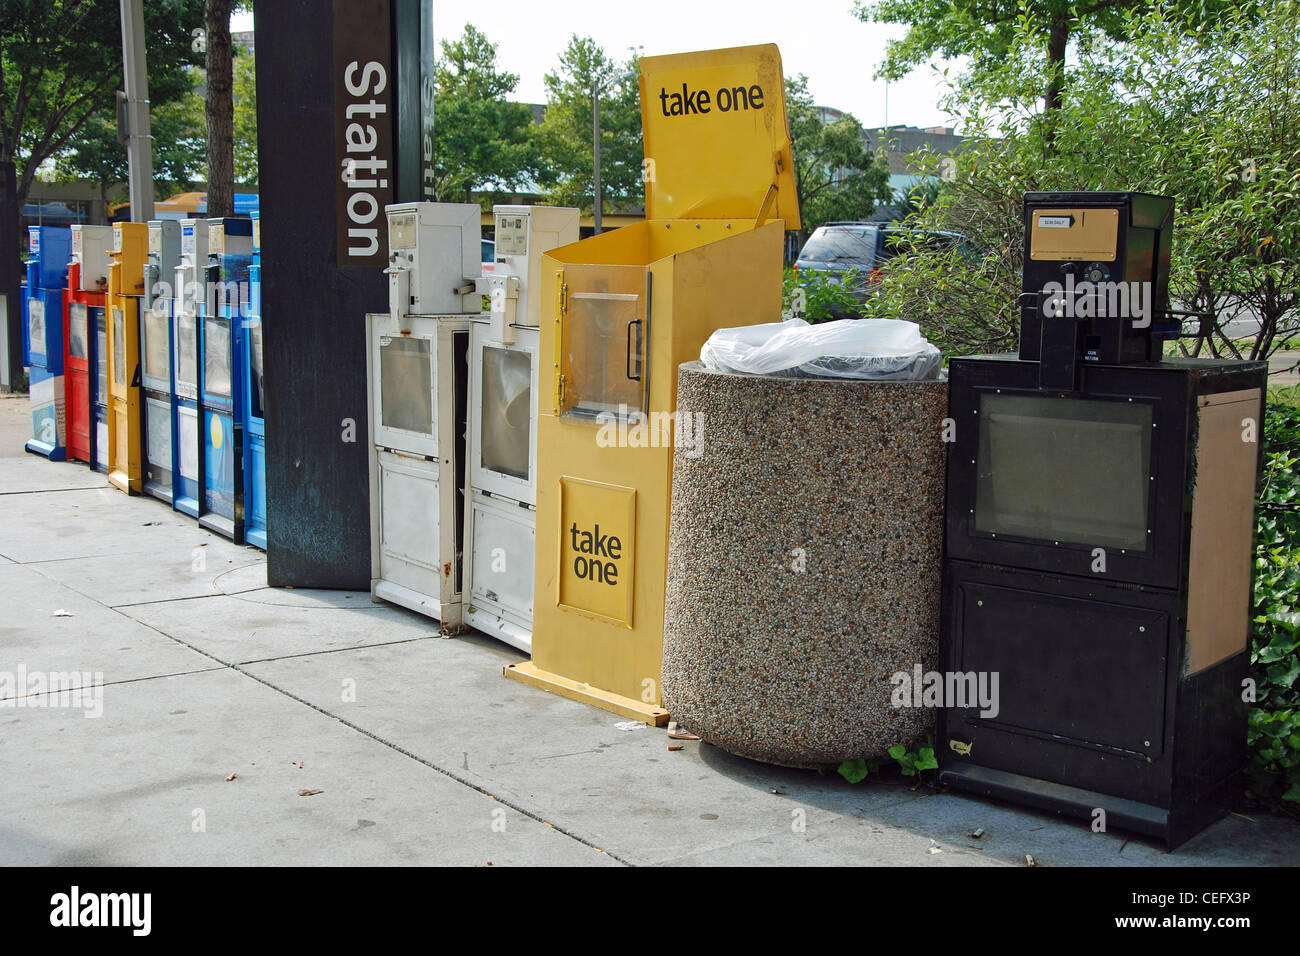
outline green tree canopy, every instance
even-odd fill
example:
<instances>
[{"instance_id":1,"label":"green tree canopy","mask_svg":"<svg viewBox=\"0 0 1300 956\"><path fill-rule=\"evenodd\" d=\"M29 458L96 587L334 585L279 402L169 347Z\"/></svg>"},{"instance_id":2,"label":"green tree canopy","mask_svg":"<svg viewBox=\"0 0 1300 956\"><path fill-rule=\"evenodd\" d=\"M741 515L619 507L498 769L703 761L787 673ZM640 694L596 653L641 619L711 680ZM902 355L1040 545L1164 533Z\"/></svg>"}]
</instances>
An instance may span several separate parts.
<instances>
[{"instance_id":1,"label":"green tree canopy","mask_svg":"<svg viewBox=\"0 0 1300 956\"><path fill-rule=\"evenodd\" d=\"M236 50L233 68L233 128L234 150L234 182L241 184L255 184L259 182L258 163L258 139L256 85L256 61L254 52L241 47Z\"/></svg>"},{"instance_id":2,"label":"green tree canopy","mask_svg":"<svg viewBox=\"0 0 1300 956\"><path fill-rule=\"evenodd\" d=\"M119 0L0 0L0 161L14 161L18 174L16 197L21 209L40 165L69 146L95 114L114 116L116 91L123 83ZM203 0L152 0L144 5L146 46L151 100L160 104L177 99L191 87L185 67L200 62L200 56L192 47L192 31L202 25Z\"/></svg>"},{"instance_id":3,"label":"green tree canopy","mask_svg":"<svg viewBox=\"0 0 1300 956\"><path fill-rule=\"evenodd\" d=\"M594 40L574 35L561 55L558 69L545 75L547 105L542 124L535 129L533 140L540 158L539 183L546 188L549 201L590 211L594 204L593 173L593 89L600 88L602 211L642 206L644 194L642 176L644 153L641 123L639 89L634 77L623 79L624 74L637 72L636 58L620 64L607 56Z\"/></svg>"},{"instance_id":4,"label":"green tree canopy","mask_svg":"<svg viewBox=\"0 0 1300 956\"><path fill-rule=\"evenodd\" d=\"M434 143L434 164L437 177L432 185L438 201L468 202L474 190L496 191L513 190L533 179L535 163L528 143L533 119L527 106L505 99L517 87L519 76L497 69L496 45L470 24L459 39L441 41L442 54L435 67L435 106L437 118Z\"/></svg>"},{"instance_id":5,"label":"green tree canopy","mask_svg":"<svg viewBox=\"0 0 1300 956\"><path fill-rule=\"evenodd\" d=\"M893 199L889 184L889 169L884 157L867 148L863 127L855 117L847 113L828 123L823 121L808 89L806 75L786 78L786 105L791 134L799 203L804 232L809 232L827 221L866 219L874 212L878 203L886 203Z\"/></svg>"},{"instance_id":6,"label":"green tree canopy","mask_svg":"<svg viewBox=\"0 0 1300 956\"><path fill-rule=\"evenodd\" d=\"M1065 81L1064 68L1071 39L1085 46L1097 42L1107 44L1125 41L1133 14L1142 15L1162 5L1162 0L855 0L853 12L859 19L870 22L905 24L909 29L902 39L888 41L886 57L876 75L896 80L935 55L971 58L975 71L984 72L1005 61L1023 37L1026 24L1042 27L1034 32L1040 49L1047 55L1041 92L1046 110L1059 108ZM1191 31L1214 25L1229 11L1254 8L1252 0L1169 0L1168 6L1176 11Z\"/></svg>"}]
</instances>

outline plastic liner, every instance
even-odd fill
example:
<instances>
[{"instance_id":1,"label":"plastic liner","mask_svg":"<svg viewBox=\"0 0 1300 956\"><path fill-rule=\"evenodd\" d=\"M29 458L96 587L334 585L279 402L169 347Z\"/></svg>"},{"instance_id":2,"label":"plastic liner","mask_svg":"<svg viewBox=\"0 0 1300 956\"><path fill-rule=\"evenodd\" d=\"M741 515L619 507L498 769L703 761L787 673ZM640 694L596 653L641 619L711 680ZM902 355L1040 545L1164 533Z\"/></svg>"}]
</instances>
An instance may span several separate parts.
<instances>
[{"instance_id":1,"label":"plastic liner","mask_svg":"<svg viewBox=\"0 0 1300 956\"><path fill-rule=\"evenodd\" d=\"M941 352L924 338L915 322L890 319L839 320L813 325L798 317L781 322L716 330L702 347L700 359L705 368L734 373L792 377L845 378L890 381L917 381L941 378Z\"/></svg>"}]
</instances>

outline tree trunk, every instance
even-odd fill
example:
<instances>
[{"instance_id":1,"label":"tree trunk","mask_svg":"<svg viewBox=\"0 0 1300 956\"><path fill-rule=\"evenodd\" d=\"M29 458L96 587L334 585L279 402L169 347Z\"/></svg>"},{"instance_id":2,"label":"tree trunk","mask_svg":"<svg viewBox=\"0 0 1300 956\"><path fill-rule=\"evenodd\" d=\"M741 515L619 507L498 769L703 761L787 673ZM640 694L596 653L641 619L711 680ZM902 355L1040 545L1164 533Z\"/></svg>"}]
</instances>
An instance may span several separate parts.
<instances>
[{"instance_id":1,"label":"tree trunk","mask_svg":"<svg viewBox=\"0 0 1300 956\"><path fill-rule=\"evenodd\" d=\"M1047 53L1048 81L1044 96L1044 110L1047 115L1062 106L1064 83L1065 59L1069 36L1069 21L1066 15L1052 22L1049 33Z\"/></svg>"},{"instance_id":2,"label":"tree trunk","mask_svg":"<svg viewBox=\"0 0 1300 956\"><path fill-rule=\"evenodd\" d=\"M233 61L230 22L232 0L205 0L206 59L206 107L208 184L207 217L231 216L234 210L233 187Z\"/></svg>"}]
</instances>

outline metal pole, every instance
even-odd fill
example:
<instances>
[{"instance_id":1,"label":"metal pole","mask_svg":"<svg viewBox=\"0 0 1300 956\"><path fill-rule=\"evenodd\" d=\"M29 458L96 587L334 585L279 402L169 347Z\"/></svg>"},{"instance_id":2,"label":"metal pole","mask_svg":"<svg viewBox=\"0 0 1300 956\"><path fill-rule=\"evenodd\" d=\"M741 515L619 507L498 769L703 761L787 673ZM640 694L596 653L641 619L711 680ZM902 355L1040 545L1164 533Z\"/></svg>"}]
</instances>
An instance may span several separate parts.
<instances>
[{"instance_id":1,"label":"metal pole","mask_svg":"<svg viewBox=\"0 0 1300 956\"><path fill-rule=\"evenodd\" d=\"M148 90L142 0L120 0L127 124L127 145L131 215L133 221L146 222L154 218L154 199Z\"/></svg>"},{"instance_id":2,"label":"metal pole","mask_svg":"<svg viewBox=\"0 0 1300 956\"><path fill-rule=\"evenodd\" d=\"M602 203L600 173L600 86L598 81L593 88L593 164L594 198L593 208L594 234L599 235L602 230Z\"/></svg>"},{"instance_id":3,"label":"metal pole","mask_svg":"<svg viewBox=\"0 0 1300 956\"><path fill-rule=\"evenodd\" d=\"M6 390L13 390L20 384L23 372L22 348L21 293L22 268L19 263L23 240L27 232L21 228L22 210L16 203L17 176L15 164L11 161L0 161L0 387Z\"/></svg>"}]
</instances>

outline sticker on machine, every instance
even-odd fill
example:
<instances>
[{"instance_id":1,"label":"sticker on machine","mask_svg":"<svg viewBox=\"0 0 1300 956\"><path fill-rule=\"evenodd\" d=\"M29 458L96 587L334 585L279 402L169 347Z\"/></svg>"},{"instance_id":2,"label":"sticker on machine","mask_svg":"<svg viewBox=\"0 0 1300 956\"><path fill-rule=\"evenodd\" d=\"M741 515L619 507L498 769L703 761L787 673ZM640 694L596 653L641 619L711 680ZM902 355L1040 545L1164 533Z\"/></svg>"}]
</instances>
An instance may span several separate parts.
<instances>
[{"instance_id":1,"label":"sticker on machine","mask_svg":"<svg viewBox=\"0 0 1300 956\"><path fill-rule=\"evenodd\" d=\"M558 604L627 626L632 627L635 536L636 489L563 476L560 480L560 511L561 523L559 547Z\"/></svg>"}]
</instances>

